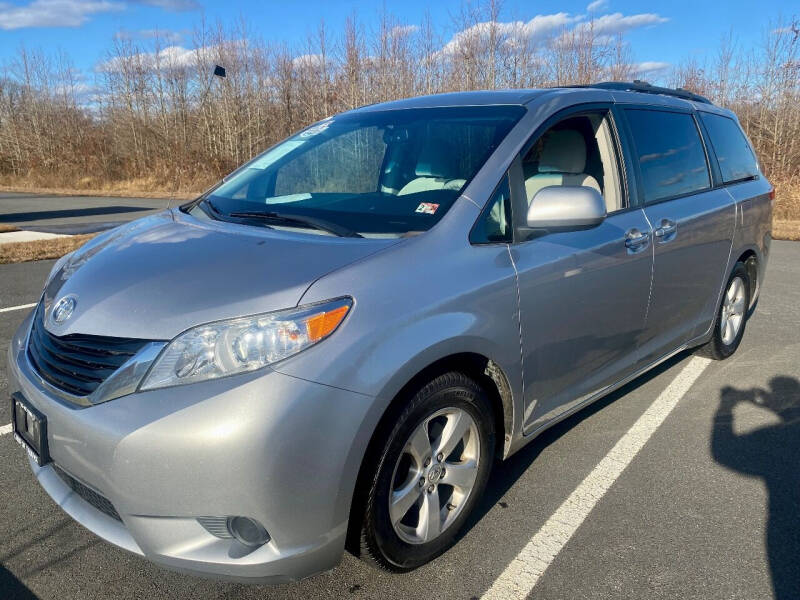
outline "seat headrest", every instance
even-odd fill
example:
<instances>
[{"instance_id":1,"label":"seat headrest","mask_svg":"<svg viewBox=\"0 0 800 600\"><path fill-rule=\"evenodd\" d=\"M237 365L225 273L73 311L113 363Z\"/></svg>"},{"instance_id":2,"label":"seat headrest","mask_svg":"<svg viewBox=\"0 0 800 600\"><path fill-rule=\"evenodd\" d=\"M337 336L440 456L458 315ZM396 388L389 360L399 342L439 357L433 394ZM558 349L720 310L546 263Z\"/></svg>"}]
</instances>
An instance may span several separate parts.
<instances>
[{"instance_id":1,"label":"seat headrest","mask_svg":"<svg viewBox=\"0 0 800 600\"><path fill-rule=\"evenodd\" d=\"M429 139L421 151L415 169L416 176L421 177L428 177L448 179L458 178L456 158L456 152L452 149L448 143L444 143L440 140L433 139Z\"/></svg>"},{"instance_id":2,"label":"seat headrest","mask_svg":"<svg viewBox=\"0 0 800 600\"><path fill-rule=\"evenodd\" d=\"M572 130L558 130L547 133L542 147L538 169L539 173L563 173L576 174L583 173L586 163L586 144L583 137L579 132Z\"/></svg>"}]
</instances>

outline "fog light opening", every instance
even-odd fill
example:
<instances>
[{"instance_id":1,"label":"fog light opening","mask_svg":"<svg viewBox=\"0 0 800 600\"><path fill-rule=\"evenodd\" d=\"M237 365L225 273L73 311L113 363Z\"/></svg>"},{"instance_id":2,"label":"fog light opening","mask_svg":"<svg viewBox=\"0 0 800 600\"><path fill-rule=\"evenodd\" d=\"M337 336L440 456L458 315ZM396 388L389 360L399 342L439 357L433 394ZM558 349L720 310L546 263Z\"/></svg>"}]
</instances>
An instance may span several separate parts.
<instances>
[{"instance_id":1,"label":"fog light opening","mask_svg":"<svg viewBox=\"0 0 800 600\"><path fill-rule=\"evenodd\" d=\"M232 537L242 544L253 548L261 546L270 541L271 538L265 528L257 520L247 517L237 516L227 518L227 528Z\"/></svg>"}]
</instances>

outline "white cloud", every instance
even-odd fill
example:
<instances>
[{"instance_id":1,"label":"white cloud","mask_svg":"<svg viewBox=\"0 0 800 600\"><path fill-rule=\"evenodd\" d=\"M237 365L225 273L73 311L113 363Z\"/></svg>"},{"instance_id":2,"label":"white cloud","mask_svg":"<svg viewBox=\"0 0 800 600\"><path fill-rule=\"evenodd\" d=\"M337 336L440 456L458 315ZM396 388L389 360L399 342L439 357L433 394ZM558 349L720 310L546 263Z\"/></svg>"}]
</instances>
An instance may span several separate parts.
<instances>
[{"instance_id":1,"label":"white cloud","mask_svg":"<svg viewBox=\"0 0 800 600\"><path fill-rule=\"evenodd\" d=\"M461 49L487 40L494 26L494 33L502 43L512 46L518 46L528 43L542 42L554 36L556 43L562 43L569 39L567 35L571 30L579 33L591 31L596 43L607 43L613 40L613 36L634 29L659 24L669 20L655 13L645 13L630 15L624 15L618 12L597 17L560 12L546 15L538 15L526 22L521 21L503 22L482 22L456 33L437 55L442 56L451 55ZM605 6L605 0L599 0L586 7L590 9Z\"/></svg>"},{"instance_id":2,"label":"white cloud","mask_svg":"<svg viewBox=\"0 0 800 600\"><path fill-rule=\"evenodd\" d=\"M322 66L324 62L324 57L320 54L306 54L295 57L292 61L293 68L307 68L309 69L318 68Z\"/></svg>"},{"instance_id":3,"label":"white cloud","mask_svg":"<svg viewBox=\"0 0 800 600\"><path fill-rule=\"evenodd\" d=\"M619 12L610 14L604 15L583 23L579 26L587 29L591 27L592 31L597 35L614 35L626 32L634 29L652 25L660 24L668 21L669 19L654 13L644 13L626 16Z\"/></svg>"},{"instance_id":4,"label":"white cloud","mask_svg":"<svg viewBox=\"0 0 800 600\"><path fill-rule=\"evenodd\" d=\"M127 56L116 56L97 64L93 70L103 73L118 73L130 68L155 71L166 71L185 68L194 68L209 69L209 76L215 64L228 67L228 75L230 76L232 68L247 51L247 41L239 39L226 41L221 44L191 49L178 45L167 46L157 52L143 52L131 54Z\"/></svg>"},{"instance_id":5,"label":"white cloud","mask_svg":"<svg viewBox=\"0 0 800 600\"><path fill-rule=\"evenodd\" d=\"M126 8L125 2L116 0L33 0L26 4L20 5L0 1L0 29L7 30L36 27L77 27L88 21L91 16L98 14L121 11ZM169 11L185 11L199 9L201 4L196 0L130 0L134 3L156 7Z\"/></svg>"},{"instance_id":6,"label":"white cloud","mask_svg":"<svg viewBox=\"0 0 800 600\"><path fill-rule=\"evenodd\" d=\"M187 49L181 46L173 45L160 50L156 55L153 55L155 66L176 67L182 67L193 66L197 64L200 52L196 49Z\"/></svg>"},{"instance_id":7,"label":"white cloud","mask_svg":"<svg viewBox=\"0 0 800 600\"><path fill-rule=\"evenodd\" d=\"M137 3L160 8L168 11L175 12L197 10L202 6L195 0L132 0Z\"/></svg>"},{"instance_id":8,"label":"white cloud","mask_svg":"<svg viewBox=\"0 0 800 600\"><path fill-rule=\"evenodd\" d=\"M606 9L608 6L608 0L595 0L586 6L586 10L589 12L594 12Z\"/></svg>"},{"instance_id":9,"label":"white cloud","mask_svg":"<svg viewBox=\"0 0 800 600\"><path fill-rule=\"evenodd\" d=\"M91 84L83 82L79 82L71 84L61 84L54 86L53 93L59 96L64 95L68 97L74 97L78 104L85 105L93 101L98 97L99 89L95 86Z\"/></svg>"},{"instance_id":10,"label":"white cloud","mask_svg":"<svg viewBox=\"0 0 800 600\"><path fill-rule=\"evenodd\" d=\"M390 31L390 36L397 37L405 35L409 35L415 32L419 29L418 25L409 24L411 25L400 25L393 27Z\"/></svg>"},{"instance_id":11,"label":"white cloud","mask_svg":"<svg viewBox=\"0 0 800 600\"><path fill-rule=\"evenodd\" d=\"M91 15L123 10L124 4L109 0L34 0L26 5L16 5L0 2L0 29L9 30L33 27L74 27L79 26L86 22Z\"/></svg>"},{"instance_id":12,"label":"white cloud","mask_svg":"<svg viewBox=\"0 0 800 600\"><path fill-rule=\"evenodd\" d=\"M523 25L523 31L528 37L536 39L542 39L555 31L578 22L584 19L583 15L570 16L572 15L563 12L550 15L538 15Z\"/></svg>"},{"instance_id":13,"label":"white cloud","mask_svg":"<svg viewBox=\"0 0 800 600\"><path fill-rule=\"evenodd\" d=\"M95 71L111 73L124 71L126 67L134 66L146 69L171 69L197 66L200 51L196 49L190 49L177 45L164 47L160 52L144 52L122 57L114 57L95 66Z\"/></svg>"},{"instance_id":14,"label":"white cloud","mask_svg":"<svg viewBox=\"0 0 800 600\"><path fill-rule=\"evenodd\" d=\"M642 62L631 64L632 71L637 74L653 74L662 72L670 68L672 66L669 62L653 61L644 61Z\"/></svg>"},{"instance_id":15,"label":"white cloud","mask_svg":"<svg viewBox=\"0 0 800 600\"><path fill-rule=\"evenodd\" d=\"M481 22L457 33L453 37L440 51L444 54L453 54L460 48L488 37L493 26L497 36L506 39L506 43L517 44L523 41L539 41L559 30L581 21L584 17L580 15L576 16L563 12L547 15L538 15L526 22L521 21L505 22Z\"/></svg>"}]
</instances>

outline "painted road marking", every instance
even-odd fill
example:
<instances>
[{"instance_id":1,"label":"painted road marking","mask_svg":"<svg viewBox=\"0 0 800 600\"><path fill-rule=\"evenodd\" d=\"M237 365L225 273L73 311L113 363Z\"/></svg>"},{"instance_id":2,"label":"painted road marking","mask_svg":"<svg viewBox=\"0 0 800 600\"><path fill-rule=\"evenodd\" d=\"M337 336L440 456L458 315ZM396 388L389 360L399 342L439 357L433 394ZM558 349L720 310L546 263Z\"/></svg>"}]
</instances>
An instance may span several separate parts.
<instances>
[{"instance_id":1,"label":"painted road marking","mask_svg":"<svg viewBox=\"0 0 800 600\"><path fill-rule=\"evenodd\" d=\"M483 600L524 599L529 595L544 572L567 543L595 506L650 438L710 363L710 359L694 356L670 384L562 504L499 576L488 591L482 596Z\"/></svg>"},{"instance_id":2,"label":"painted road marking","mask_svg":"<svg viewBox=\"0 0 800 600\"><path fill-rule=\"evenodd\" d=\"M27 304L9 307L4 308L0 308L0 313L8 312L30 308L36 306L36 303L30 303L32 304Z\"/></svg>"},{"instance_id":3,"label":"painted road marking","mask_svg":"<svg viewBox=\"0 0 800 600\"><path fill-rule=\"evenodd\" d=\"M12 432L12 425L10 424L6 424L8 425L0 426L0 436L7 434Z\"/></svg>"}]
</instances>

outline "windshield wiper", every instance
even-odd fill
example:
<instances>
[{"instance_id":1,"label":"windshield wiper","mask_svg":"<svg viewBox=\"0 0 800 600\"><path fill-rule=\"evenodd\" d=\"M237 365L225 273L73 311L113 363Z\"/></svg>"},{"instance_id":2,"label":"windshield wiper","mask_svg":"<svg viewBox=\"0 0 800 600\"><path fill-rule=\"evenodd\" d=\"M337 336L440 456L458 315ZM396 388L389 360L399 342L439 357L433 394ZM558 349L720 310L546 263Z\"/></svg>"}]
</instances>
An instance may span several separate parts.
<instances>
[{"instance_id":1,"label":"windshield wiper","mask_svg":"<svg viewBox=\"0 0 800 600\"><path fill-rule=\"evenodd\" d=\"M246 216L250 217L254 216L249 213L234 213L230 215L219 210L209 198L204 198L201 203L201 204L212 217L218 220L225 220L226 217L231 216L238 216L242 217ZM259 215L263 213L255 213ZM268 229L269 227L267 224L266 226Z\"/></svg>"},{"instance_id":2,"label":"windshield wiper","mask_svg":"<svg viewBox=\"0 0 800 600\"><path fill-rule=\"evenodd\" d=\"M232 212L227 215L234 218L257 219L279 223L303 225L328 232L340 237L350 237L363 238L359 233L339 224L319 218L302 215L285 213L252 211L243 211L241 212Z\"/></svg>"}]
</instances>

